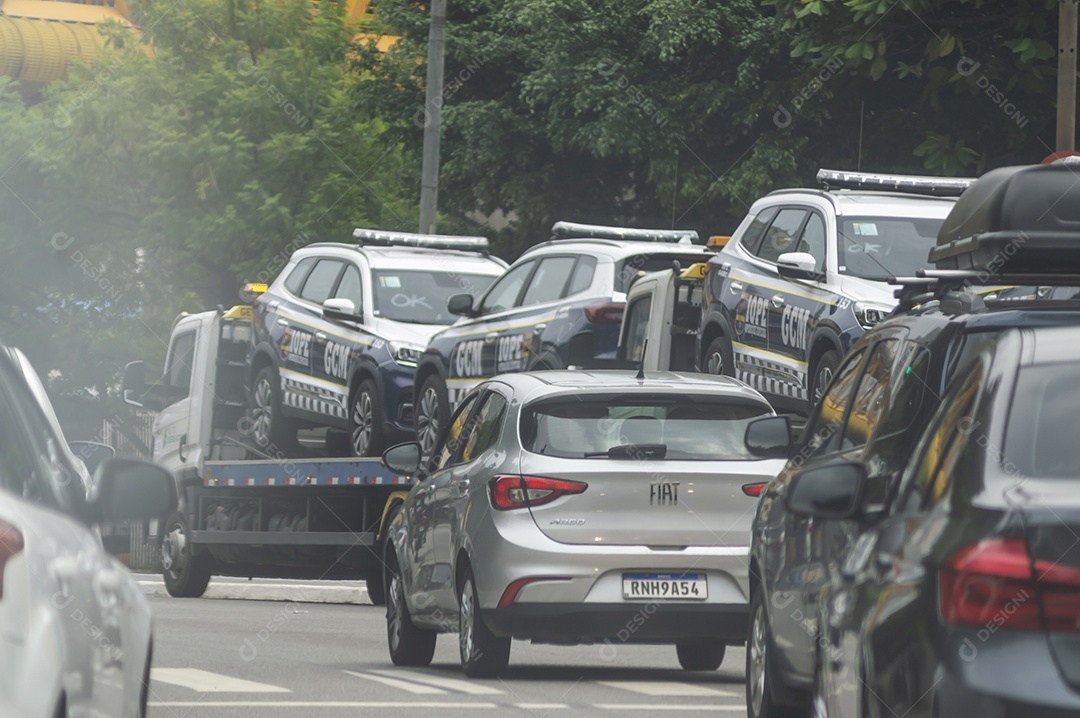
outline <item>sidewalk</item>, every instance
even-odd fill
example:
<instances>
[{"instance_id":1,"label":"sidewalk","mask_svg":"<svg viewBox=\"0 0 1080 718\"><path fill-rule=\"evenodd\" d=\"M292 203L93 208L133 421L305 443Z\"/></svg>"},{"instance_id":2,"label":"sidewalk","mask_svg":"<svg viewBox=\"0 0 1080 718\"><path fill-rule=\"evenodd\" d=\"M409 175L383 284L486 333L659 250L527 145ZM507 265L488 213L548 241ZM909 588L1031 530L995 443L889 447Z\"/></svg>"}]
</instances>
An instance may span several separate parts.
<instances>
[{"instance_id":1,"label":"sidewalk","mask_svg":"<svg viewBox=\"0 0 1080 718\"><path fill-rule=\"evenodd\" d=\"M226 577L213 577L203 597L209 599L224 599L278 601L308 603L348 604L371 605L366 586L364 581L297 581L286 579L249 579ZM133 576L147 596L168 597L161 575L137 573Z\"/></svg>"}]
</instances>

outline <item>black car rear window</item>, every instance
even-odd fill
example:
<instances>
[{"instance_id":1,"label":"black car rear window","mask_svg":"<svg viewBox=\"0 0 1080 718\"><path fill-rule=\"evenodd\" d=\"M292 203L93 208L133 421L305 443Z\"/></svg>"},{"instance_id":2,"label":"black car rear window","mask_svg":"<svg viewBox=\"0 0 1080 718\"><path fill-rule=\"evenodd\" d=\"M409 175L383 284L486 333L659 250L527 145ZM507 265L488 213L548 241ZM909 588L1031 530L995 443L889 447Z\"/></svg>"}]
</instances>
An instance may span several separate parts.
<instances>
[{"instance_id":1,"label":"black car rear window","mask_svg":"<svg viewBox=\"0 0 1080 718\"><path fill-rule=\"evenodd\" d=\"M1008 420L1002 463L1008 473L1017 477L1080 479L1080 372L1080 365L1069 363L1026 367L1020 371Z\"/></svg>"},{"instance_id":2,"label":"black car rear window","mask_svg":"<svg viewBox=\"0 0 1080 718\"><path fill-rule=\"evenodd\" d=\"M617 292L626 292L632 279L640 272L651 272L672 268L673 261L678 261L681 268L685 269L693 264L707 261L710 257L700 254L690 254L668 253L659 253L641 254L625 258L616 264L616 272L613 289Z\"/></svg>"},{"instance_id":3,"label":"black car rear window","mask_svg":"<svg viewBox=\"0 0 1080 718\"><path fill-rule=\"evenodd\" d=\"M768 406L724 397L688 397L683 395L628 396L624 395L575 395L542 401L524 409L520 431L525 449L533 453L564 458L610 459L723 460L748 460L756 458L747 451L744 440L746 428L750 421L772 413Z\"/></svg>"}]
</instances>

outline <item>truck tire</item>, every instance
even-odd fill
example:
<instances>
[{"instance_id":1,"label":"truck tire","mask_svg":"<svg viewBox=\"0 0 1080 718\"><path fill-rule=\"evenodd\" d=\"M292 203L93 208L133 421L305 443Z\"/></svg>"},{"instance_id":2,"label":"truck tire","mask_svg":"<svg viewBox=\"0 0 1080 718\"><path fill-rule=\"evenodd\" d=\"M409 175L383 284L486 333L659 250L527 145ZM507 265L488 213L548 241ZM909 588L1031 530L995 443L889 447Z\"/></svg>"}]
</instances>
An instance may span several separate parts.
<instances>
[{"instance_id":1,"label":"truck tire","mask_svg":"<svg viewBox=\"0 0 1080 718\"><path fill-rule=\"evenodd\" d=\"M359 457L379 457L384 449L383 424L383 413L379 393L373 380L367 379L362 382L354 393L349 407L349 443L351 455Z\"/></svg>"},{"instance_id":2,"label":"truck tire","mask_svg":"<svg viewBox=\"0 0 1080 718\"><path fill-rule=\"evenodd\" d=\"M468 569L459 591L459 645L462 668L467 677L494 677L508 666L511 644L511 637L496 637L484 623L479 612L479 602L472 570Z\"/></svg>"},{"instance_id":3,"label":"truck tire","mask_svg":"<svg viewBox=\"0 0 1080 718\"><path fill-rule=\"evenodd\" d=\"M821 355L815 364L809 377L808 397L811 409L820 401L839 364L840 357L837 351L830 349Z\"/></svg>"},{"instance_id":4,"label":"truck tire","mask_svg":"<svg viewBox=\"0 0 1080 718\"><path fill-rule=\"evenodd\" d=\"M388 568L389 585L387 592L387 630L389 651L392 662L397 666L422 667L430 664L434 654L438 634L434 631L417 628L412 621L405 597L403 585L396 562L392 562Z\"/></svg>"},{"instance_id":5,"label":"truck tire","mask_svg":"<svg viewBox=\"0 0 1080 718\"><path fill-rule=\"evenodd\" d=\"M415 410L417 439L421 446L422 455L428 455L433 449L442 428L449 419L449 404L447 388L444 381L437 375L431 375L424 381L418 393Z\"/></svg>"},{"instance_id":6,"label":"truck tire","mask_svg":"<svg viewBox=\"0 0 1080 718\"><path fill-rule=\"evenodd\" d=\"M266 366L258 373L252 385L249 415L251 439L257 448L265 452L286 454L294 450L296 443L295 427L282 413L281 386L277 370L272 366Z\"/></svg>"},{"instance_id":7,"label":"truck tire","mask_svg":"<svg viewBox=\"0 0 1080 718\"><path fill-rule=\"evenodd\" d=\"M166 589L172 597L197 598L202 596L211 578L211 558L205 553L194 554L193 547L189 541L190 531L186 517L181 511L177 511L166 521L162 539L162 574Z\"/></svg>"},{"instance_id":8,"label":"truck tire","mask_svg":"<svg viewBox=\"0 0 1080 718\"><path fill-rule=\"evenodd\" d=\"M703 358L702 372L717 375L736 376L732 349L729 341L726 337L720 336L713 340L709 345Z\"/></svg>"}]
</instances>

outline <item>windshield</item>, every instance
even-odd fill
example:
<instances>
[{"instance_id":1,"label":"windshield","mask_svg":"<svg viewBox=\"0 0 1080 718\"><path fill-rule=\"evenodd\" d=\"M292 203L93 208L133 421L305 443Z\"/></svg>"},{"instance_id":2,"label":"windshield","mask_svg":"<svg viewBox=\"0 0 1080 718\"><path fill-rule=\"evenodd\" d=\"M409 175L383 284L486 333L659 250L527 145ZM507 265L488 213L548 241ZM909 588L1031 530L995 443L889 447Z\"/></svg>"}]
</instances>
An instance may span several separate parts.
<instances>
[{"instance_id":1,"label":"windshield","mask_svg":"<svg viewBox=\"0 0 1080 718\"><path fill-rule=\"evenodd\" d=\"M641 254L625 258L617 264L614 286L615 292L626 292L632 279L640 272L650 272L671 269L674 261L678 261L681 268L685 269L696 263L707 262L710 256L701 254L684 254L669 252L655 252L646 254Z\"/></svg>"},{"instance_id":2,"label":"windshield","mask_svg":"<svg viewBox=\"0 0 1080 718\"><path fill-rule=\"evenodd\" d=\"M452 295L467 293L477 298L492 284L496 276L469 274L432 270L374 270L373 275L374 316L405 323L449 325L459 318L447 311L447 302Z\"/></svg>"},{"instance_id":3,"label":"windshield","mask_svg":"<svg viewBox=\"0 0 1080 718\"><path fill-rule=\"evenodd\" d=\"M621 458L681 460L748 460L756 458L745 447L745 430L751 420L770 414L768 406L750 403L733 403L731 399L675 397L668 395L626 397L626 395L561 398L542 402L524 411L522 421L523 446L530 452L564 458Z\"/></svg>"},{"instance_id":4,"label":"windshield","mask_svg":"<svg viewBox=\"0 0 1080 718\"><path fill-rule=\"evenodd\" d=\"M883 281L895 276L913 276L917 270L928 266L928 253L935 246L937 236L944 219L889 217L841 217L838 253L838 269L841 274L867 279Z\"/></svg>"},{"instance_id":5,"label":"windshield","mask_svg":"<svg viewBox=\"0 0 1080 718\"><path fill-rule=\"evenodd\" d=\"M1080 424L1080 365L1068 364L1031 366L1021 370L1014 393L1013 403L1009 413L1003 457L1010 474L1023 477L1075 479L1080 476L1080 444L1077 440L1077 428Z\"/></svg>"}]
</instances>

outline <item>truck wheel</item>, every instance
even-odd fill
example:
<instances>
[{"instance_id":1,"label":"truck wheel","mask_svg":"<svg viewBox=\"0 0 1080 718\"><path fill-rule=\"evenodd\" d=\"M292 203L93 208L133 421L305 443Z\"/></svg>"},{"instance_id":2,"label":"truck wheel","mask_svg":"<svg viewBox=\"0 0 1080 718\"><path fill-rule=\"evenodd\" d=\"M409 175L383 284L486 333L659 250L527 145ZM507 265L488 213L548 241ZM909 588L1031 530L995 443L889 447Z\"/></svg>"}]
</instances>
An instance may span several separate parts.
<instances>
[{"instance_id":1,"label":"truck wheel","mask_svg":"<svg viewBox=\"0 0 1080 718\"><path fill-rule=\"evenodd\" d=\"M459 590L459 645L462 668L467 677L494 677L508 666L512 638L495 636L485 624L479 614L479 602L472 573L469 569Z\"/></svg>"},{"instance_id":2,"label":"truck wheel","mask_svg":"<svg viewBox=\"0 0 1080 718\"><path fill-rule=\"evenodd\" d=\"M839 364L839 354L834 350L830 349L819 358L812 371L810 378L809 395L811 406L816 406L823 396Z\"/></svg>"},{"instance_id":3,"label":"truck wheel","mask_svg":"<svg viewBox=\"0 0 1080 718\"><path fill-rule=\"evenodd\" d=\"M434 654L438 634L434 631L418 629L412 621L405 598L404 589L397 565L393 563L389 569L389 581L387 601L387 621L388 643L391 660L396 665L401 666L422 667L430 664Z\"/></svg>"},{"instance_id":4,"label":"truck wheel","mask_svg":"<svg viewBox=\"0 0 1080 718\"><path fill-rule=\"evenodd\" d=\"M295 444L295 429L283 415L281 403L281 386L276 369L272 366L267 366L259 372L253 384L251 393L252 401L249 411L251 437L256 447L264 451L275 449L281 452L291 451Z\"/></svg>"},{"instance_id":5,"label":"truck wheel","mask_svg":"<svg viewBox=\"0 0 1080 718\"><path fill-rule=\"evenodd\" d=\"M736 376L732 349L729 341L722 336L713 340L709 345L704 356L702 371L709 374L719 375Z\"/></svg>"},{"instance_id":6,"label":"truck wheel","mask_svg":"<svg viewBox=\"0 0 1080 718\"><path fill-rule=\"evenodd\" d=\"M417 439L421 446L422 454L427 455L432 451L439 434L449 417L449 403L446 385L438 375L432 375L425 380L417 396L415 419Z\"/></svg>"},{"instance_id":7,"label":"truck wheel","mask_svg":"<svg viewBox=\"0 0 1080 718\"><path fill-rule=\"evenodd\" d=\"M191 533L184 513L177 511L166 522L162 540L162 572L165 585L169 594L174 597L197 598L202 596L211 578L211 558L205 553L194 554L189 538Z\"/></svg>"},{"instance_id":8,"label":"truck wheel","mask_svg":"<svg viewBox=\"0 0 1080 718\"><path fill-rule=\"evenodd\" d=\"M719 668L722 663L726 650L726 645L717 641L691 641L681 642L676 645L678 659L681 667L685 670L692 671L713 671Z\"/></svg>"},{"instance_id":9,"label":"truck wheel","mask_svg":"<svg viewBox=\"0 0 1080 718\"><path fill-rule=\"evenodd\" d=\"M378 391L374 382L369 379L362 382L355 392L351 401L349 415L350 449L353 456L362 457L378 457L384 448L383 429L383 416Z\"/></svg>"}]
</instances>

